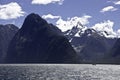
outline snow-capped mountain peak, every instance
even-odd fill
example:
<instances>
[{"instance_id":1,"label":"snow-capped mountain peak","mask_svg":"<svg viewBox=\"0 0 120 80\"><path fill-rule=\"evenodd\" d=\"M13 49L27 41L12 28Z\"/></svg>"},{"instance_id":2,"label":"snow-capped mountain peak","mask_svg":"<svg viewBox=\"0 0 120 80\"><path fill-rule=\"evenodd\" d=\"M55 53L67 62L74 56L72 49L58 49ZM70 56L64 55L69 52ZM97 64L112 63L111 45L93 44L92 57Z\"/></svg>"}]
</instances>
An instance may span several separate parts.
<instances>
[{"instance_id":1,"label":"snow-capped mountain peak","mask_svg":"<svg viewBox=\"0 0 120 80\"><path fill-rule=\"evenodd\" d=\"M65 32L65 35L72 37L81 37L82 35L86 36L90 36L97 35L102 36L108 38L119 38L120 36L117 34L120 32L117 32L113 31L112 27L111 27L108 25L105 26L101 29L96 28L98 27L89 27L83 26L79 21L76 26L75 26L71 29Z\"/></svg>"},{"instance_id":2,"label":"snow-capped mountain peak","mask_svg":"<svg viewBox=\"0 0 120 80\"><path fill-rule=\"evenodd\" d=\"M76 26L72 26L74 27L70 30L68 30L64 32L66 36L67 35L74 37L72 36L76 37L80 37L80 34L83 33L86 28L87 27L83 26L80 22L77 22Z\"/></svg>"}]
</instances>

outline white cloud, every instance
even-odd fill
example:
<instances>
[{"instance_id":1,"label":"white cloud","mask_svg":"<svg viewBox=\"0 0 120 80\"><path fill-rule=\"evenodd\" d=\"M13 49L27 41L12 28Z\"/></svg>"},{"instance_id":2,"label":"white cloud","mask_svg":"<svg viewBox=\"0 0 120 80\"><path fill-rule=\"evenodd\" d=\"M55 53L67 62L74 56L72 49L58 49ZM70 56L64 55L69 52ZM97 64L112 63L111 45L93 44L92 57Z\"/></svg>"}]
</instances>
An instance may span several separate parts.
<instances>
[{"instance_id":1,"label":"white cloud","mask_svg":"<svg viewBox=\"0 0 120 80\"><path fill-rule=\"evenodd\" d=\"M120 38L120 29L118 29L116 33L117 33L117 37Z\"/></svg>"},{"instance_id":2,"label":"white cloud","mask_svg":"<svg viewBox=\"0 0 120 80\"><path fill-rule=\"evenodd\" d=\"M105 13L103 12L114 11L118 10L118 9L112 6L108 6L104 8L99 12Z\"/></svg>"},{"instance_id":3,"label":"white cloud","mask_svg":"<svg viewBox=\"0 0 120 80\"><path fill-rule=\"evenodd\" d=\"M64 0L32 0L32 4L41 4L46 5L52 3L59 3L57 4L62 5Z\"/></svg>"},{"instance_id":4,"label":"white cloud","mask_svg":"<svg viewBox=\"0 0 120 80\"><path fill-rule=\"evenodd\" d=\"M88 15L85 15L81 17L74 16L76 17L68 18L67 20L63 20L61 17L56 23L56 27L57 25L59 29L60 28L63 32L68 30L71 29L78 24L79 21L82 25L86 26L85 25L89 23L88 19L92 18L92 17Z\"/></svg>"},{"instance_id":5,"label":"white cloud","mask_svg":"<svg viewBox=\"0 0 120 80\"><path fill-rule=\"evenodd\" d=\"M92 16L86 15L85 15L81 17L74 16L76 17L68 18L67 20L63 20L62 17L58 16L55 17L58 19L56 23L56 26L60 29L61 29L62 32L64 32L68 30L70 30L79 23L81 23L83 26L79 25L78 28L83 30L83 32L87 29L88 29L88 27L85 25L89 24L89 19L93 17ZM89 28L93 28L95 30L101 35L105 36L107 38L120 38L120 29L119 29L116 31L113 30L114 22L110 20L108 20L98 23L97 22L94 26L90 27ZM56 19L52 17L51 17L51 19ZM49 18L48 16L47 18ZM82 27L84 26L84 28Z\"/></svg>"},{"instance_id":6,"label":"white cloud","mask_svg":"<svg viewBox=\"0 0 120 80\"><path fill-rule=\"evenodd\" d=\"M23 12L21 7L18 3L14 2L11 2L11 3L3 5L0 5L0 19L5 19L3 20L11 19L15 19L21 16L24 16L24 12L25 14L24 10Z\"/></svg>"},{"instance_id":7,"label":"white cloud","mask_svg":"<svg viewBox=\"0 0 120 80\"><path fill-rule=\"evenodd\" d=\"M101 33L106 37L109 38L113 38L117 36L116 32L113 31L114 22L109 20L99 23L95 24L92 28Z\"/></svg>"},{"instance_id":8,"label":"white cloud","mask_svg":"<svg viewBox=\"0 0 120 80\"><path fill-rule=\"evenodd\" d=\"M117 1L113 3L116 5L120 5L120 1Z\"/></svg>"},{"instance_id":9,"label":"white cloud","mask_svg":"<svg viewBox=\"0 0 120 80\"><path fill-rule=\"evenodd\" d=\"M62 17L59 16L55 16L51 14L46 14L48 15L43 15L42 18L47 19L57 19Z\"/></svg>"}]
</instances>

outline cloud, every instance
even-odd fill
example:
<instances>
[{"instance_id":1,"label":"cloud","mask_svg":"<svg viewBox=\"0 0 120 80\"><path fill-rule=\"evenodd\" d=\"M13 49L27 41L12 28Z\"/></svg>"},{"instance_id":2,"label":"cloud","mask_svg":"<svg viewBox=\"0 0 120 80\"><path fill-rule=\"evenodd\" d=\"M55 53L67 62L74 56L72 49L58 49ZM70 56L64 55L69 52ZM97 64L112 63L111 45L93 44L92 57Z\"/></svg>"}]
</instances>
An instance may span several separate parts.
<instances>
[{"instance_id":1,"label":"cloud","mask_svg":"<svg viewBox=\"0 0 120 80\"><path fill-rule=\"evenodd\" d=\"M23 12L21 7L18 3L14 2L11 2L11 3L3 5L0 5L0 19L8 20L9 19L15 19L19 17L24 16L24 12L25 14L24 10Z\"/></svg>"},{"instance_id":2,"label":"cloud","mask_svg":"<svg viewBox=\"0 0 120 80\"><path fill-rule=\"evenodd\" d=\"M120 5L120 1L117 1L113 3L116 5Z\"/></svg>"},{"instance_id":3,"label":"cloud","mask_svg":"<svg viewBox=\"0 0 120 80\"><path fill-rule=\"evenodd\" d=\"M114 11L118 10L118 9L112 6L108 6L104 8L99 12L105 13L103 12Z\"/></svg>"},{"instance_id":4,"label":"cloud","mask_svg":"<svg viewBox=\"0 0 120 80\"><path fill-rule=\"evenodd\" d=\"M106 37L109 38L113 38L117 36L117 33L113 31L114 22L109 20L99 23L95 24L92 28L96 30L96 31L101 33L102 34Z\"/></svg>"},{"instance_id":5,"label":"cloud","mask_svg":"<svg viewBox=\"0 0 120 80\"><path fill-rule=\"evenodd\" d=\"M102 22L98 23L97 22L94 26L90 27L85 26L88 24L89 24L89 19L93 17L88 15L87 15L83 15L85 16L79 17L76 16L71 18L67 18L67 20L63 20L62 17L58 16L53 16L55 17L59 20L56 21L56 26L60 29L61 29L62 32L64 32L68 30L70 30L74 27L79 23L81 23L83 26L79 25L78 24L78 28L83 30L83 31L89 28L91 28L95 30L101 35L105 36L107 38L120 38L120 29L119 29L116 31L113 30L114 22L110 20L106 20ZM51 17L51 19L56 19L52 17ZM49 18L48 16L47 18ZM84 26L84 28L82 27Z\"/></svg>"},{"instance_id":6,"label":"cloud","mask_svg":"<svg viewBox=\"0 0 120 80\"><path fill-rule=\"evenodd\" d=\"M85 26L85 25L89 23L88 19L92 18L92 17L88 15L85 15L81 17L74 16L76 17L69 18L66 20L64 20L61 18L60 17L56 23L56 26L59 26L57 27L63 31L63 32L73 28L75 26L80 22L81 24Z\"/></svg>"},{"instance_id":7,"label":"cloud","mask_svg":"<svg viewBox=\"0 0 120 80\"><path fill-rule=\"evenodd\" d=\"M41 4L46 5L52 3L59 3L57 4L62 5L64 0L32 0L32 4Z\"/></svg>"},{"instance_id":8,"label":"cloud","mask_svg":"<svg viewBox=\"0 0 120 80\"><path fill-rule=\"evenodd\" d=\"M57 19L62 17L59 16L55 16L51 14L46 14L48 15L43 15L42 18L47 19Z\"/></svg>"},{"instance_id":9,"label":"cloud","mask_svg":"<svg viewBox=\"0 0 120 80\"><path fill-rule=\"evenodd\" d=\"M116 33L117 33L117 37L120 38L120 29L118 29Z\"/></svg>"}]
</instances>

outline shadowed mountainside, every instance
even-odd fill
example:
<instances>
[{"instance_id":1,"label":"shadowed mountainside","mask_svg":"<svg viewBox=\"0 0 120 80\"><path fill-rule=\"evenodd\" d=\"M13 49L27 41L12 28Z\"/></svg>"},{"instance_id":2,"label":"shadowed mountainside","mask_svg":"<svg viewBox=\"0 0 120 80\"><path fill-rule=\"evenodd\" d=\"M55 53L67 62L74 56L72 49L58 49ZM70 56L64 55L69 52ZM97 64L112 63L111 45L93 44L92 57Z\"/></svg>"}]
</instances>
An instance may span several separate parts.
<instances>
[{"instance_id":1,"label":"shadowed mountainside","mask_svg":"<svg viewBox=\"0 0 120 80\"><path fill-rule=\"evenodd\" d=\"M9 24L5 25L0 25L0 63L5 61L4 60L4 59L7 53L8 46L13 37L18 30L18 26L17 28L16 26L12 24Z\"/></svg>"},{"instance_id":2,"label":"shadowed mountainside","mask_svg":"<svg viewBox=\"0 0 120 80\"><path fill-rule=\"evenodd\" d=\"M53 24L48 24L45 20L40 17L39 15L33 13L29 15L28 15L25 20L22 27L16 34L12 40L9 46L8 52L6 58L6 62L9 63L77 63L79 62L78 57L76 53L70 44L67 38L63 36L62 32L55 26L51 25Z\"/></svg>"}]
</instances>

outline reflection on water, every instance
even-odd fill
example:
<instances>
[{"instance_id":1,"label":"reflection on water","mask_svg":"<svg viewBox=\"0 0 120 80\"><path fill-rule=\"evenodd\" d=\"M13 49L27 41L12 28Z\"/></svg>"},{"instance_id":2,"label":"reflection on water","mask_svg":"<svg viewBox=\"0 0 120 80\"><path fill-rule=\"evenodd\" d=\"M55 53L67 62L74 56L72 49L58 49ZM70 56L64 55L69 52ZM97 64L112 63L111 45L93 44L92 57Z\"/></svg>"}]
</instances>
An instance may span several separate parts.
<instances>
[{"instance_id":1,"label":"reflection on water","mask_svg":"<svg viewBox=\"0 0 120 80\"><path fill-rule=\"evenodd\" d=\"M120 80L120 66L118 65L96 65L80 64L26 64L28 65L24 64L1 64L0 67L0 80Z\"/></svg>"}]
</instances>

